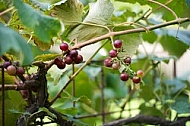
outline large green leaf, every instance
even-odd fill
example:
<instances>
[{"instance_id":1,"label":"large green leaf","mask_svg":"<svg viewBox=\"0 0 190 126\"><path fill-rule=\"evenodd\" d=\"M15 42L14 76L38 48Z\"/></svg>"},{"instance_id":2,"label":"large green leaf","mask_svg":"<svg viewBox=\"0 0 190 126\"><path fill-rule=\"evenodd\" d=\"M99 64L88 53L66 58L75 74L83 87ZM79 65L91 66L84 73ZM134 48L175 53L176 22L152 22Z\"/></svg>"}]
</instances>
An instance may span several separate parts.
<instances>
[{"instance_id":1,"label":"large green leaf","mask_svg":"<svg viewBox=\"0 0 190 126\"><path fill-rule=\"evenodd\" d=\"M41 13L35 10L30 6L29 5L24 3L20 0L15 0L14 2L14 6L15 6L18 12L18 14L23 24L34 31L34 33L40 41L44 42L45 43L50 43L52 38L53 37L58 35L58 34L61 30L61 25L59 21L59 20L56 19L48 16L44 15Z\"/></svg>"},{"instance_id":2,"label":"large green leaf","mask_svg":"<svg viewBox=\"0 0 190 126\"><path fill-rule=\"evenodd\" d=\"M23 37L13 30L9 28L4 26L4 25L0 23L0 39L1 37L0 44L0 56L5 54L7 52L15 53L16 54L17 52L17 56L19 54L21 54L20 59L21 57L21 62L23 65L27 65L31 64L31 63L33 60L32 52L29 43L28 45L26 41L25 41Z\"/></svg>"},{"instance_id":3,"label":"large green leaf","mask_svg":"<svg viewBox=\"0 0 190 126\"><path fill-rule=\"evenodd\" d=\"M6 91L5 94L5 104L4 102L5 108L5 126L11 126L15 125L15 123L17 120L19 116L23 111L24 113L24 108L26 104L26 103L21 96L19 92L20 91ZM0 92L0 110L2 110L2 96ZM0 122L2 122L2 114L1 112L3 111L0 111ZM14 112L13 112L14 109L16 111ZM14 113L16 112L17 110L17 113Z\"/></svg>"},{"instance_id":4,"label":"large green leaf","mask_svg":"<svg viewBox=\"0 0 190 126\"><path fill-rule=\"evenodd\" d=\"M165 35L164 37L163 35L160 41L161 44L164 49L164 50L168 51L170 55L174 55L179 58L179 57L183 55L184 51L185 53L188 48L188 45L187 45L179 40L171 36Z\"/></svg>"},{"instance_id":5,"label":"large green leaf","mask_svg":"<svg viewBox=\"0 0 190 126\"><path fill-rule=\"evenodd\" d=\"M68 34L68 38L71 40L77 39L78 42L83 42L90 39L100 36L108 32L104 27L108 23L110 19L114 9L113 4L109 1L111 0L98 0L97 2L93 3L90 4L90 9L88 14L85 19L84 18L83 24L81 24L76 27Z\"/></svg>"},{"instance_id":6,"label":"large green leaf","mask_svg":"<svg viewBox=\"0 0 190 126\"><path fill-rule=\"evenodd\" d=\"M62 20L65 25L72 25L77 23L78 24L77 22L81 22L82 21L83 7L82 3L77 0L69 0L65 1L62 1L58 3L54 4L50 12L51 15L58 18Z\"/></svg>"},{"instance_id":7,"label":"large green leaf","mask_svg":"<svg viewBox=\"0 0 190 126\"><path fill-rule=\"evenodd\" d=\"M170 107L175 110L176 110L178 114L189 113L190 113L190 106L189 97L186 95L181 95L183 96L179 96L175 101L175 103L173 103Z\"/></svg>"}]
</instances>

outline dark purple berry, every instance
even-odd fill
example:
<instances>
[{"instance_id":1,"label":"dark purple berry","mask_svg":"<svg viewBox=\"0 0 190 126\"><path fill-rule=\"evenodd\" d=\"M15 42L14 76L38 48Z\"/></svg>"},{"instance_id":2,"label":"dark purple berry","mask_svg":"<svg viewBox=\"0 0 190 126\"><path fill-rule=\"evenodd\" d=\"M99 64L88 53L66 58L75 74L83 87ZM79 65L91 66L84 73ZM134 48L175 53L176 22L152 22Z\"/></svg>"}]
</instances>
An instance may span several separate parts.
<instances>
[{"instance_id":1,"label":"dark purple berry","mask_svg":"<svg viewBox=\"0 0 190 126\"><path fill-rule=\"evenodd\" d=\"M70 65L71 64L73 63L73 59L69 56L66 56L64 60L66 64Z\"/></svg>"},{"instance_id":2,"label":"dark purple berry","mask_svg":"<svg viewBox=\"0 0 190 126\"><path fill-rule=\"evenodd\" d=\"M114 47L117 48L121 48L122 44L122 41L120 40L115 40L114 43Z\"/></svg>"},{"instance_id":3,"label":"dark purple berry","mask_svg":"<svg viewBox=\"0 0 190 126\"><path fill-rule=\"evenodd\" d=\"M137 76L134 76L132 79L133 82L136 83L140 83L141 82L141 78Z\"/></svg>"},{"instance_id":4,"label":"dark purple berry","mask_svg":"<svg viewBox=\"0 0 190 126\"><path fill-rule=\"evenodd\" d=\"M59 57L54 60L54 64L57 65L58 68L60 69L64 69L66 65L66 63Z\"/></svg>"},{"instance_id":5,"label":"dark purple berry","mask_svg":"<svg viewBox=\"0 0 190 126\"><path fill-rule=\"evenodd\" d=\"M125 64L130 65L131 63L131 57L127 57L123 60Z\"/></svg>"},{"instance_id":6,"label":"dark purple berry","mask_svg":"<svg viewBox=\"0 0 190 126\"><path fill-rule=\"evenodd\" d=\"M64 42L60 44L60 49L63 51L67 51L69 48L68 44Z\"/></svg>"},{"instance_id":7,"label":"dark purple berry","mask_svg":"<svg viewBox=\"0 0 190 126\"><path fill-rule=\"evenodd\" d=\"M16 71L16 74L19 75L23 75L25 73L25 69L22 67L18 67Z\"/></svg>"},{"instance_id":8,"label":"dark purple berry","mask_svg":"<svg viewBox=\"0 0 190 126\"><path fill-rule=\"evenodd\" d=\"M129 79L129 75L128 74L124 72L125 73L121 73L120 75L120 79L123 81L127 81Z\"/></svg>"},{"instance_id":9,"label":"dark purple berry","mask_svg":"<svg viewBox=\"0 0 190 126\"><path fill-rule=\"evenodd\" d=\"M6 68L12 64L8 61L6 61L3 63L3 67Z\"/></svg>"},{"instance_id":10,"label":"dark purple berry","mask_svg":"<svg viewBox=\"0 0 190 126\"><path fill-rule=\"evenodd\" d=\"M117 51L115 50L111 50L110 49L109 56L113 58L117 56Z\"/></svg>"},{"instance_id":11,"label":"dark purple berry","mask_svg":"<svg viewBox=\"0 0 190 126\"><path fill-rule=\"evenodd\" d=\"M113 61L112 63L112 58L106 58L104 61L104 65L107 67L112 67Z\"/></svg>"},{"instance_id":12,"label":"dark purple berry","mask_svg":"<svg viewBox=\"0 0 190 126\"><path fill-rule=\"evenodd\" d=\"M78 51L76 50L72 50L69 52L69 56L73 59L77 57L78 53Z\"/></svg>"},{"instance_id":13,"label":"dark purple berry","mask_svg":"<svg viewBox=\"0 0 190 126\"><path fill-rule=\"evenodd\" d=\"M76 58L75 56L74 63L78 64L82 62L83 60L82 54L81 56L79 53L79 56L78 54Z\"/></svg>"}]
</instances>

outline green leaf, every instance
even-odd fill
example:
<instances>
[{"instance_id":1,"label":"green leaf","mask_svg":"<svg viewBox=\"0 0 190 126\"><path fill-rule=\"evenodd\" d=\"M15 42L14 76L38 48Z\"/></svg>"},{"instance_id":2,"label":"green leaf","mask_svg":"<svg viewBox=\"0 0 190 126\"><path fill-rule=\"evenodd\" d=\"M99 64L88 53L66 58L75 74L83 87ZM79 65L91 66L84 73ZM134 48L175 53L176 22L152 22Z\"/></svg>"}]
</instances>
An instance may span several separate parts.
<instances>
[{"instance_id":1,"label":"green leaf","mask_svg":"<svg viewBox=\"0 0 190 126\"><path fill-rule=\"evenodd\" d=\"M175 103L171 104L170 108L171 106L171 110L172 109L176 110L178 114L190 113L190 106L189 97L186 95L182 95L178 97L175 101Z\"/></svg>"},{"instance_id":2,"label":"green leaf","mask_svg":"<svg viewBox=\"0 0 190 126\"><path fill-rule=\"evenodd\" d=\"M34 58L35 61L49 61L54 59L59 56L61 55L59 54L41 54L43 55L39 55Z\"/></svg>"},{"instance_id":3,"label":"green leaf","mask_svg":"<svg viewBox=\"0 0 190 126\"><path fill-rule=\"evenodd\" d=\"M140 104L142 105L138 108L140 109L142 114L156 116L162 116L163 115L160 110L159 110L155 107L150 107L145 105L145 102L144 104Z\"/></svg>"},{"instance_id":4,"label":"green leaf","mask_svg":"<svg viewBox=\"0 0 190 126\"><path fill-rule=\"evenodd\" d=\"M168 87L169 86L170 89L169 92L167 90L167 93L170 93L173 95L178 93L183 90L187 87L185 83L182 81L178 79L173 79L171 80L166 80L165 83Z\"/></svg>"},{"instance_id":5,"label":"green leaf","mask_svg":"<svg viewBox=\"0 0 190 126\"><path fill-rule=\"evenodd\" d=\"M53 6L50 12L51 15L60 19L63 21L64 25L70 25L77 24L82 21L83 8L83 4L77 0L68 0L66 1L62 1L55 4Z\"/></svg>"},{"instance_id":6,"label":"green leaf","mask_svg":"<svg viewBox=\"0 0 190 126\"><path fill-rule=\"evenodd\" d=\"M169 51L167 52L171 55L174 55L179 58L180 57L182 56L185 51L186 53L186 51L189 47L184 43L179 40L178 39L171 36L165 35L164 37L163 35L160 41L161 44L164 49L164 50Z\"/></svg>"},{"instance_id":7,"label":"green leaf","mask_svg":"<svg viewBox=\"0 0 190 126\"><path fill-rule=\"evenodd\" d=\"M190 10L190 0L185 0L186 3Z\"/></svg>"},{"instance_id":8,"label":"green leaf","mask_svg":"<svg viewBox=\"0 0 190 126\"><path fill-rule=\"evenodd\" d=\"M75 100L76 102L80 102L84 103L89 106L91 105L91 100L86 96L82 96L80 97Z\"/></svg>"},{"instance_id":9,"label":"green leaf","mask_svg":"<svg viewBox=\"0 0 190 126\"><path fill-rule=\"evenodd\" d=\"M84 70L88 75L90 77L93 79L97 76L98 76L99 72L100 74L101 68L102 67L100 67L86 66L84 69Z\"/></svg>"},{"instance_id":10,"label":"green leaf","mask_svg":"<svg viewBox=\"0 0 190 126\"><path fill-rule=\"evenodd\" d=\"M149 42L150 43L154 43L156 41L157 37L157 35L153 32L147 32L149 33L145 32L140 34L142 34L142 36L143 40Z\"/></svg>"},{"instance_id":11,"label":"green leaf","mask_svg":"<svg viewBox=\"0 0 190 126\"><path fill-rule=\"evenodd\" d=\"M97 2L93 3L90 4L90 8L89 12L87 16L84 20L83 23L74 28L68 35L68 37L70 40L74 40L75 39L79 42L83 42L90 39L100 36L104 34L108 33L108 31L105 27L106 23L107 25L110 19L114 9L113 4L109 1L111 0L98 0Z\"/></svg>"},{"instance_id":12,"label":"green leaf","mask_svg":"<svg viewBox=\"0 0 190 126\"><path fill-rule=\"evenodd\" d=\"M78 109L73 107L66 108L56 107L55 109L60 112L66 115L73 115L73 116L77 114L78 113Z\"/></svg>"},{"instance_id":13,"label":"green leaf","mask_svg":"<svg viewBox=\"0 0 190 126\"><path fill-rule=\"evenodd\" d=\"M92 23L102 25L106 25L110 19L112 14L114 10L113 4L109 1L111 0L97 0L97 2L96 3L92 3L88 4L90 5L90 9L89 12L87 16L84 20L84 22Z\"/></svg>"},{"instance_id":14,"label":"green leaf","mask_svg":"<svg viewBox=\"0 0 190 126\"><path fill-rule=\"evenodd\" d=\"M11 52L18 55L19 54L20 54L19 56L21 60L21 62L23 65L27 65L31 64L31 63L33 59L32 53L29 43L28 45L26 41L25 41L23 37L13 30L7 27L3 26L4 25L0 23L0 39L1 37L0 44L0 56L5 54L7 52Z\"/></svg>"},{"instance_id":15,"label":"green leaf","mask_svg":"<svg viewBox=\"0 0 190 126\"><path fill-rule=\"evenodd\" d=\"M23 24L34 31L35 36L36 35L39 40L45 43L50 43L52 38L53 37L58 35L58 34L61 30L61 25L59 21L59 20L56 19L42 14L39 12L35 10L30 6L24 3L20 0L15 0L14 2L14 6L15 6L18 12L18 14ZM24 10L26 11L23 11Z\"/></svg>"}]
</instances>

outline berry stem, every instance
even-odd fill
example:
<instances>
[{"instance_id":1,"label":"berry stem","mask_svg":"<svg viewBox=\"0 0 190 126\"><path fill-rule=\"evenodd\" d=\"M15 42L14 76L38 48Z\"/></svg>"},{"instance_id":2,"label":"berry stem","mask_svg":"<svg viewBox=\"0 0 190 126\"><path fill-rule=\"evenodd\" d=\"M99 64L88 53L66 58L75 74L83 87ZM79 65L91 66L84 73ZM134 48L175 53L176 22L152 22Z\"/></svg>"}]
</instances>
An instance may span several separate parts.
<instances>
[{"instance_id":1,"label":"berry stem","mask_svg":"<svg viewBox=\"0 0 190 126\"><path fill-rule=\"evenodd\" d=\"M103 43L96 51L82 66L73 74L63 87L52 100L52 102L51 100L49 104L51 105L59 98L63 91L63 90L67 88L67 87L74 78L81 72L84 67L90 63L92 59L99 51L108 41L107 41Z\"/></svg>"}]
</instances>

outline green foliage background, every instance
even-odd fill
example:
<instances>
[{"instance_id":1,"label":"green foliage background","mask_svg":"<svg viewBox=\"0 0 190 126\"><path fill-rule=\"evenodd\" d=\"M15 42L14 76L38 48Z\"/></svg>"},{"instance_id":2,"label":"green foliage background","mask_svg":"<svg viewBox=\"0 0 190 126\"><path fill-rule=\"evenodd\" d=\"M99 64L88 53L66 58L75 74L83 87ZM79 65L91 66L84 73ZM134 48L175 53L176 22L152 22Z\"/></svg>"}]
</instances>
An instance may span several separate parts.
<instances>
[{"instance_id":1,"label":"green foliage background","mask_svg":"<svg viewBox=\"0 0 190 126\"><path fill-rule=\"evenodd\" d=\"M116 36L113 38L123 40L123 48L125 52L119 55L129 55L134 56L131 66L135 71L141 69L145 71L145 75L142 82L140 89L131 95L130 93L132 85L132 81L122 82L119 78L120 72L102 67L103 64L96 62L87 65L75 79L76 85L76 96L72 97L72 84L70 84L57 101L52 105L56 110L71 117L75 117L99 113L102 113L101 102L102 95L101 92L101 83L106 84L103 89L104 95L104 112L114 111L118 111L113 114L107 115L105 121L110 122L120 117L125 118L139 113L173 119L172 114L186 115L190 115L190 106L189 101L190 91L190 84L188 79L189 73L184 77L176 77L172 79L166 76L162 76L159 67L160 63L167 63L171 60L180 58L189 48L190 43L189 34L189 22L173 27L165 27L152 31L140 33L135 33ZM60 2L56 1L35 1L37 0L25 1L17 0L11 1L0 1L0 12L13 6L12 11L0 16L0 56L6 54L14 60L19 60L24 65L29 65L34 61L50 61L61 54L51 50L51 47L57 46L61 43L60 39L68 41L72 41L77 38L77 43L82 43L88 40L109 33L108 28L116 32L118 31L136 28L140 26L129 24L122 25L123 22L135 22L146 27L175 19L174 15L169 11L164 8L156 9L159 6L146 0L112 0L99 0L93 4L91 0L81 0L82 4L76 0L64 0ZM22 112L24 114L24 107L26 104L17 91L6 91L6 98L5 102L6 114L6 125L14 125L16 120ZM72 73L72 69L69 65L66 70L59 70L55 65L47 72L49 100L52 100L69 79L69 77ZM168 57L158 57L153 54L146 55L137 51L139 45L145 42L152 44L159 43L169 55ZM188 17L190 13L188 0L175 0L167 5L179 18ZM101 116L79 119L68 118L74 121L79 125L87 124L90 125L98 125L102 124ZM100 61L106 57L99 52L93 60ZM8 84L13 84L13 78L6 74L5 79ZM109 41L103 48L108 52L112 47ZM141 18L151 11L155 9L147 19ZM124 111L120 112L122 106L127 100L127 103ZM36 72L36 68L32 66L28 72ZM164 4L168 0L157 0ZM81 65L75 66L76 72ZM137 104L136 108L131 109L134 104ZM103 79L101 78L102 70L104 75ZM76 101L76 107L71 106Z\"/></svg>"}]
</instances>

